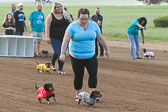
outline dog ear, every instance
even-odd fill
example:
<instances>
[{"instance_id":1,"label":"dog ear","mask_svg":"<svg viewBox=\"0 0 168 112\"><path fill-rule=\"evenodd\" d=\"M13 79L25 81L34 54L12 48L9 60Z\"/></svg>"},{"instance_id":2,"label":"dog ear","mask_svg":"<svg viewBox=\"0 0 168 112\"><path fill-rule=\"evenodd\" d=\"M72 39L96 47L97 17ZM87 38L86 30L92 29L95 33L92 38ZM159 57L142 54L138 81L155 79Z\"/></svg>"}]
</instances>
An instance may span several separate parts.
<instances>
[{"instance_id":1,"label":"dog ear","mask_svg":"<svg viewBox=\"0 0 168 112\"><path fill-rule=\"evenodd\" d=\"M89 97L91 98L95 96L95 94L94 96L95 91L92 91Z\"/></svg>"}]
</instances>

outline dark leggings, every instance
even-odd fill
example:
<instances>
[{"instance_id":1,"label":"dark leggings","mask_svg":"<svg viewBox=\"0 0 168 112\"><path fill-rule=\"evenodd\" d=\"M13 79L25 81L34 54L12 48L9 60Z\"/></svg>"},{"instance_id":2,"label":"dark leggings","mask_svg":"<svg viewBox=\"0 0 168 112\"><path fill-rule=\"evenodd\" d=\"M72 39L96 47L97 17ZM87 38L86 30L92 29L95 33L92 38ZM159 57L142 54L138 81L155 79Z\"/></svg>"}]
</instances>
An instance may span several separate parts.
<instances>
[{"instance_id":1,"label":"dark leggings","mask_svg":"<svg viewBox=\"0 0 168 112\"><path fill-rule=\"evenodd\" d=\"M56 60L59 58L61 51L61 49L62 41L54 38L51 38L51 45L53 49L54 52L52 56L52 65L55 65ZM63 62L59 60L58 59L59 71L62 71L64 63L65 62Z\"/></svg>"},{"instance_id":2,"label":"dark leggings","mask_svg":"<svg viewBox=\"0 0 168 112\"><path fill-rule=\"evenodd\" d=\"M97 86L97 76L98 66L98 62L96 56L91 57L93 58L87 59L78 59L74 58L71 56L70 55L72 66L72 68L75 76L74 79L74 86L75 90L81 90L83 85L83 79L85 66L87 70L89 75L88 84L89 88L96 88Z\"/></svg>"}]
</instances>

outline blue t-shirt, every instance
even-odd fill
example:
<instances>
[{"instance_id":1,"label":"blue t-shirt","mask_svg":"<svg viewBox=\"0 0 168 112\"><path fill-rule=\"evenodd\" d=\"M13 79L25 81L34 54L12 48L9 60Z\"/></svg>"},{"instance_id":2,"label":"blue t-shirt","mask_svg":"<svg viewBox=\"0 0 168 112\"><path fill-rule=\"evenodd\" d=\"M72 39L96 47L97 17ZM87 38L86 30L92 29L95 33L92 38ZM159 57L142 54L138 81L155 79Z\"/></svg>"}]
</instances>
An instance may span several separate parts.
<instances>
[{"instance_id":1,"label":"blue t-shirt","mask_svg":"<svg viewBox=\"0 0 168 112\"><path fill-rule=\"evenodd\" d=\"M44 16L43 12L39 12L33 11L30 15L29 19L32 23L32 31L39 32L43 32L43 26L44 20Z\"/></svg>"},{"instance_id":2,"label":"blue t-shirt","mask_svg":"<svg viewBox=\"0 0 168 112\"><path fill-rule=\"evenodd\" d=\"M143 29L139 29L140 28L136 25L139 24L140 24L138 20L138 19L134 21L133 21L129 27L128 26L127 34L130 35L139 35L138 29L139 30L141 30L143 33L144 30Z\"/></svg>"},{"instance_id":3,"label":"blue t-shirt","mask_svg":"<svg viewBox=\"0 0 168 112\"><path fill-rule=\"evenodd\" d=\"M94 22L89 20L88 22L88 26L86 30L85 30L79 25L78 21L76 21L70 24L66 30L66 32L72 35L72 38L70 39L69 46L69 53L73 56L77 58L85 58L83 59L92 58L95 54L95 39L97 35L98 34L100 33L100 29L98 25Z\"/></svg>"}]
</instances>

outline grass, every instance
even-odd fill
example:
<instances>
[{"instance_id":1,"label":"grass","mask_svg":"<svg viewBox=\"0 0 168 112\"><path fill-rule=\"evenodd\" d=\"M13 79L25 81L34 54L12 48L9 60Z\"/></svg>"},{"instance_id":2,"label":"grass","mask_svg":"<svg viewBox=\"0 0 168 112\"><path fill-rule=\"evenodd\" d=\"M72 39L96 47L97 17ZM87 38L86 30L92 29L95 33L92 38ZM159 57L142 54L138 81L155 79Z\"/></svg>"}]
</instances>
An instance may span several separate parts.
<instances>
[{"instance_id":1,"label":"grass","mask_svg":"<svg viewBox=\"0 0 168 112\"><path fill-rule=\"evenodd\" d=\"M139 17L143 16L147 17L148 20L147 29L145 32L145 39L146 41L163 42L168 42L168 36L167 34L168 28L159 28L154 27L153 20L154 18L167 15L168 11L167 10L167 6L99 6L101 9L101 14L102 14L104 18L103 25L103 33L104 37L110 38L127 39L126 31L131 22ZM76 20L78 9L82 7L87 7L90 11L92 16L94 13L94 9L98 6L69 6L71 5L67 6L69 11L74 17ZM1 2L0 7L0 23L2 23L5 15L10 9L10 5L8 4L2 4ZM24 6L24 12L26 16L26 23L28 27L28 18L30 14L35 8L34 4L32 3L31 5L30 3ZM45 17L50 13L51 9L51 5L47 5L43 7L43 11L45 15Z\"/></svg>"}]
</instances>

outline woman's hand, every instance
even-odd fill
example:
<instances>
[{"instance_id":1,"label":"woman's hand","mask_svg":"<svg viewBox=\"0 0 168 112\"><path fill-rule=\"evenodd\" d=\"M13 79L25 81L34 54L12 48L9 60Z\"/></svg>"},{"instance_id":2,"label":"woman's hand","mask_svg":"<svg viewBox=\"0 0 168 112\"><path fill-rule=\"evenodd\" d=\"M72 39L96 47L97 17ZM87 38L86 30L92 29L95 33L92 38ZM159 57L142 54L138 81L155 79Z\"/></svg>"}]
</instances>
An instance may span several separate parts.
<instances>
[{"instance_id":1,"label":"woman's hand","mask_svg":"<svg viewBox=\"0 0 168 112\"><path fill-rule=\"evenodd\" d=\"M144 44L144 40L142 40L143 45Z\"/></svg>"},{"instance_id":2,"label":"woman's hand","mask_svg":"<svg viewBox=\"0 0 168 112\"><path fill-rule=\"evenodd\" d=\"M65 62L65 55L63 54L61 54L59 58L59 59L61 62Z\"/></svg>"},{"instance_id":3,"label":"woman's hand","mask_svg":"<svg viewBox=\"0 0 168 112\"><path fill-rule=\"evenodd\" d=\"M49 45L50 43L50 39L51 38L47 37L46 41Z\"/></svg>"},{"instance_id":4,"label":"woman's hand","mask_svg":"<svg viewBox=\"0 0 168 112\"><path fill-rule=\"evenodd\" d=\"M110 55L110 50L107 50L105 53L105 54L109 59Z\"/></svg>"},{"instance_id":5,"label":"woman's hand","mask_svg":"<svg viewBox=\"0 0 168 112\"><path fill-rule=\"evenodd\" d=\"M12 32L16 32L16 28L11 29L14 31Z\"/></svg>"},{"instance_id":6,"label":"woman's hand","mask_svg":"<svg viewBox=\"0 0 168 112\"><path fill-rule=\"evenodd\" d=\"M29 32L32 33L32 29L30 27Z\"/></svg>"}]
</instances>

